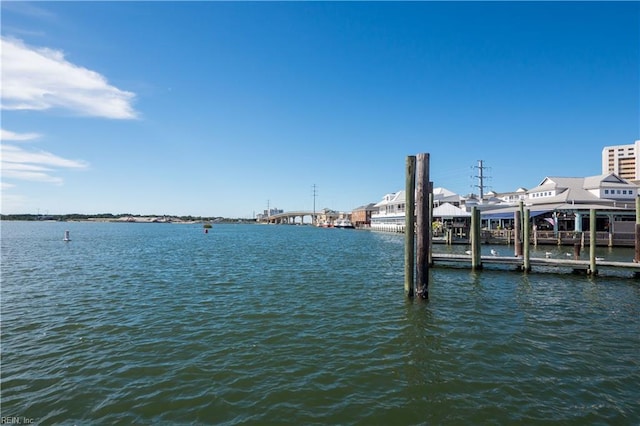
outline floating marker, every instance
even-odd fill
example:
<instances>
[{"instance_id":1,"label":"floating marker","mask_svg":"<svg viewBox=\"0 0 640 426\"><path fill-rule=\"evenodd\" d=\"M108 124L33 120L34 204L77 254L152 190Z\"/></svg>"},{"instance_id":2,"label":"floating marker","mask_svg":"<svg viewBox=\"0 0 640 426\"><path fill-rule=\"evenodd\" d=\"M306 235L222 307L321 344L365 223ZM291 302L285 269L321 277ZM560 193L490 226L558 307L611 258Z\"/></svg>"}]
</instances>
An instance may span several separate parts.
<instances>
[{"instance_id":1,"label":"floating marker","mask_svg":"<svg viewBox=\"0 0 640 426\"><path fill-rule=\"evenodd\" d=\"M63 241L67 242L71 241L70 239L69 232L68 230L65 230Z\"/></svg>"}]
</instances>

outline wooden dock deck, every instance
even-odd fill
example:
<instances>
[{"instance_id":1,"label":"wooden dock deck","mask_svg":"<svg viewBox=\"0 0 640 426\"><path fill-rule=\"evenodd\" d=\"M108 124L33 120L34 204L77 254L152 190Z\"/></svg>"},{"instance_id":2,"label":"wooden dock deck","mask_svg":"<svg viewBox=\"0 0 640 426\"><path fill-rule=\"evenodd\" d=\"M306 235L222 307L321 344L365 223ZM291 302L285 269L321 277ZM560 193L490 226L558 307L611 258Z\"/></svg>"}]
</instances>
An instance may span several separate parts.
<instances>
[{"instance_id":1,"label":"wooden dock deck","mask_svg":"<svg viewBox=\"0 0 640 426\"><path fill-rule=\"evenodd\" d=\"M590 260L559 259L555 258L541 258L531 257L529 261L530 266L560 267L571 268L575 270L587 270L590 266ZM481 256L481 264L496 264L500 265L513 266L518 269L524 269L524 258L521 256L486 256ZM438 263L456 263L471 267L472 261L472 256L465 254L452 254L432 253L432 258L434 266ZM596 260L596 267L623 269L634 271L635 273L640 274L640 263L600 260Z\"/></svg>"}]
</instances>

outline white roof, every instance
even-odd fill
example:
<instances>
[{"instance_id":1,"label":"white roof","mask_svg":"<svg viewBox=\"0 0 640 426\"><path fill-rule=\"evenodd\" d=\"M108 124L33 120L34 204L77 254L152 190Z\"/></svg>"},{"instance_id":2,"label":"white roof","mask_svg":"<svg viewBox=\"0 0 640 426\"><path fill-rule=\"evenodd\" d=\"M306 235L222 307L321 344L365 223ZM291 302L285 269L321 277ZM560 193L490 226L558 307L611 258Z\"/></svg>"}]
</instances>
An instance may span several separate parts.
<instances>
[{"instance_id":1,"label":"white roof","mask_svg":"<svg viewBox=\"0 0 640 426\"><path fill-rule=\"evenodd\" d=\"M401 190L395 193L386 194L380 202L376 203L374 207L379 207L391 204L400 204L405 202L405 190Z\"/></svg>"},{"instance_id":2,"label":"white roof","mask_svg":"<svg viewBox=\"0 0 640 426\"><path fill-rule=\"evenodd\" d=\"M433 209L433 217L451 218L458 217L468 217L472 215L464 209L455 206L449 203L443 203L443 204Z\"/></svg>"}]
</instances>

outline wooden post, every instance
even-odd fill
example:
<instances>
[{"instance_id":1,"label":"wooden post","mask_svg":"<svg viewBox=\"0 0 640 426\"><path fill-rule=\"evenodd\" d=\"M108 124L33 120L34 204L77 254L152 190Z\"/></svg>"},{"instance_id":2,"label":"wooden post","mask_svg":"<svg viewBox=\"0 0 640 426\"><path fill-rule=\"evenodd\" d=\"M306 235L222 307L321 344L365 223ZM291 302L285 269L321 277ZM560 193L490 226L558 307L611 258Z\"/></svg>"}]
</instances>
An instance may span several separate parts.
<instances>
[{"instance_id":1,"label":"wooden post","mask_svg":"<svg viewBox=\"0 0 640 426\"><path fill-rule=\"evenodd\" d=\"M416 279L416 289L415 294L424 299L428 298L429 256L430 249L429 245L431 226L429 219L429 154L422 153L417 155L416 170L416 198L415 202L416 216L416 226L417 230L416 237L417 262Z\"/></svg>"},{"instance_id":2,"label":"wooden post","mask_svg":"<svg viewBox=\"0 0 640 426\"><path fill-rule=\"evenodd\" d=\"M524 212L524 218L523 222L524 228L523 234L524 244L524 259L523 268L525 272L531 271L530 260L530 225L529 221L530 217L530 210L526 209Z\"/></svg>"},{"instance_id":3,"label":"wooden post","mask_svg":"<svg viewBox=\"0 0 640 426\"><path fill-rule=\"evenodd\" d=\"M408 156L406 162L405 201L405 266L404 264L405 280L404 284L405 294L409 297L413 297L414 293L414 282L415 250L414 242L415 232L415 180L416 156Z\"/></svg>"},{"instance_id":4,"label":"wooden post","mask_svg":"<svg viewBox=\"0 0 640 426\"><path fill-rule=\"evenodd\" d=\"M522 256L522 251L520 235L520 229L521 220L520 211L516 210L514 213L514 255L517 257Z\"/></svg>"},{"instance_id":5,"label":"wooden post","mask_svg":"<svg viewBox=\"0 0 640 426\"><path fill-rule=\"evenodd\" d=\"M595 209L590 209L590 265L588 273L590 275L597 275L596 258L595 252L596 248L596 213Z\"/></svg>"},{"instance_id":6,"label":"wooden post","mask_svg":"<svg viewBox=\"0 0 640 426\"><path fill-rule=\"evenodd\" d=\"M640 262L640 196L636 197L636 202L635 206L636 210L635 238L635 249L634 262Z\"/></svg>"},{"instance_id":7,"label":"wooden post","mask_svg":"<svg viewBox=\"0 0 640 426\"><path fill-rule=\"evenodd\" d=\"M433 182L429 181L429 188L428 192L429 196L429 202L428 204L429 208L428 225L429 229L428 236L428 262L429 266L433 266L433 256L432 258L433 250L433 245L432 247L433 242L432 237L433 239L433 211L434 205L433 186Z\"/></svg>"},{"instance_id":8,"label":"wooden post","mask_svg":"<svg viewBox=\"0 0 640 426\"><path fill-rule=\"evenodd\" d=\"M574 243L574 260L579 260L581 247L579 243Z\"/></svg>"},{"instance_id":9,"label":"wooden post","mask_svg":"<svg viewBox=\"0 0 640 426\"><path fill-rule=\"evenodd\" d=\"M472 269L474 270L481 269L482 265L481 263L480 240L480 212L476 206L472 206L471 223L471 233L470 237L471 241L472 263Z\"/></svg>"}]
</instances>

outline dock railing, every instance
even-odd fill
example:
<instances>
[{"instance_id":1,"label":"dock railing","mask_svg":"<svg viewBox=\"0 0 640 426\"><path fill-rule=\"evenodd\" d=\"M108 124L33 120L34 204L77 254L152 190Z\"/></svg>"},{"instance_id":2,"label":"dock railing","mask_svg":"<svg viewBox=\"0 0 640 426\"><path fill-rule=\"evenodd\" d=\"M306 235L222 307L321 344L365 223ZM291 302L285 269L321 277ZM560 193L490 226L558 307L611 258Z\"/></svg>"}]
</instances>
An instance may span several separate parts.
<instances>
[{"instance_id":1,"label":"dock railing","mask_svg":"<svg viewBox=\"0 0 640 426\"><path fill-rule=\"evenodd\" d=\"M556 232L543 230L544 231L531 231L530 236L531 244L536 245L540 244L545 245L572 245L578 242L583 247L590 243L590 239L589 232L569 231L560 231ZM629 232L617 232L613 233L605 231L596 231L596 245L601 246L618 246L633 247L635 243L635 233ZM493 244L512 244L514 240L514 230L482 230L482 238L484 243Z\"/></svg>"}]
</instances>

